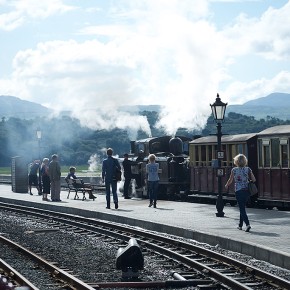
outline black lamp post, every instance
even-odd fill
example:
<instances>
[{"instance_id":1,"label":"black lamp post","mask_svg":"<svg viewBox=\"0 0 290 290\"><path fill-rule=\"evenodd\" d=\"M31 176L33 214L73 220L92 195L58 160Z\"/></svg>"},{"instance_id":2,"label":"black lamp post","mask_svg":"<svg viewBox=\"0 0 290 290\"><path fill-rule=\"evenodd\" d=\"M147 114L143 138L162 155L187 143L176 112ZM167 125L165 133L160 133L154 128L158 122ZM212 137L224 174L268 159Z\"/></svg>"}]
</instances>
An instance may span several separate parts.
<instances>
[{"instance_id":1,"label":"black lamp post","mask_svg":"<svg viewBox=\"0 0 290 290\"><path fill-rule=\"evenodd\" d=\"M224 205L222 193L222 184L221 179L223 175L224 177L224 170L221 166L221 161L224 157L224 152L222 151L221 142L222 133L221 130L221 123L223 122L225 114L227 103L223 103L220 98L218 93L217 96L215 103L214 103L210 105L212 110L213 115L216 122L217 132L216 137L217 135L217 150L218 166L217 170L218 184L218 195L216 205L217 212L216 215L218 217L224 217L224 213L223 211Z\"/></svg>"},{"instance_id":2,"label":"black lamp post","mask_svg":"<svg viewBox=\"0 0 290 290\"><path fill-rule=\"evenodd\" d=\"M42 131L38 128L36 132L36 134L38 141L38 159L40 160L40 164L41 164L40 149L40 144L42 136ZM42 186L41 173L41 169L39 166L39 187L40 193L38 194L41 194L42 190Z\"/></svg>"}]
</instances>

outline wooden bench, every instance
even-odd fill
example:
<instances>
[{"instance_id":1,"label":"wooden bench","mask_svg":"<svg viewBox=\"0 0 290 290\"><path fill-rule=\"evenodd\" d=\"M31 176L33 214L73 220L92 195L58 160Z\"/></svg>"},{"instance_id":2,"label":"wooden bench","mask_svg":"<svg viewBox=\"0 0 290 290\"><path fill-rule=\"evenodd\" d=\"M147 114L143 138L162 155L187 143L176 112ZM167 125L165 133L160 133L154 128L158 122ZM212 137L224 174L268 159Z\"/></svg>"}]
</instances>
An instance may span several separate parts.
<instances>
[{"instance_id":1,"label":"wooden bench","mask_svg":"<svg viewBox=\"0 0 290 290\"><path fill-rule=\"evenodd\" d=\"M83 195L82 200L85 200L86 198L85 194L88 193L90 199L92 196L93 201L94 201L96 197L92 194L93 189L90 185L85 183L80 179L67 179L65 178L68 188L68 193L67 198L68 200L71 191L75 192L74 200L75 199L79 199L79 197L78 193L81 192Z\"/></svg>"}]
</instances>

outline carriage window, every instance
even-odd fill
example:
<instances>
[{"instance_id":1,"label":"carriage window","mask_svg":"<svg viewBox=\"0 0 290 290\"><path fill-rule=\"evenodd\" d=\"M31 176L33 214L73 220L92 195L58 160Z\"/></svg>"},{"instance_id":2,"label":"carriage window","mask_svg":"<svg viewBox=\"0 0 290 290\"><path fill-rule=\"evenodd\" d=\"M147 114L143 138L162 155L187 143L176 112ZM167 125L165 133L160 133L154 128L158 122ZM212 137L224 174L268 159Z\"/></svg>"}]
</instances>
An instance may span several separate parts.
<instances>
[{"instance_id":1,"label":"carriage window","mask_svg":"<svg viewBox=\"0 0 290 290\"><path fill-rule=\"evenodd\" d=\"M201 160L202 162L206 162L206 145L201 145Z\"/></svg>"},{"instance_id":2,"label":"carriage window","mask_svg":"<svg viewBox=\"0 0 290 290\"><path fill-rule=\"evenodd\" d=\"M243 154L243 144L239 144L237 147L238 152L236 153L239 154Z\"/></svg>"},{"instance_id":3,"label":"carriage window","mask_svg":"<svg viewBox=\"0 0 290 290\"><path fill-rule=\"evenodd\" d=\"M227 146L223 144L222 143L222 148L221 149L224 153L224 159L221 160L222 167L223 166L227 166Z\"/></svg>"},{"instance_id":4,"label":"carriage window","mask_svg":"<svg viewBox=\"0 0 290 290\"><path fill-rule=\"evenodd\" d=\"M212 156L212 146L209 145L208 148L208 156L209 154L208 161L210 162L211 161L213 157Z\"/></svg>"},{"instance_id":5,"label":"carriage window","mask_svg":"<svg viewBox=\"0 0 290 290\"><path fill-rule=\"evenodd\" d=\"M233 157L233 153L234 145L229 145L228 148L228 161L231 162L232 162L234 155Z\"/></svg>"},{"instance_id":6,"label":"carriage window","mask_svg":"<svg viewBox=\"0 0 290 290\"><path fill-rule=\"evenodd\" d=\"M268 146L263 146L264 159L263 166L266 167L270 167L270 147Z\"/></svg>"},{"instance_id":7,"label":"carriage window","mask_svg":"<svg viewBox=\"0 0 290 290\"><path fill-rule=\"evenodd\" d=\"M271 167L279 167L280 165L280 142L278 138L276 138L271 140L271 156L272 162Z\"/></svg>"},{"instance_id":8,"label":"carriage window","mask_svg":"<svg viewBox=\"0 0 290 290\"><path fill-rule=\"evenodd\" d=\"M195 157L196 165L198 165L199 157L198 150L198 146L194 146L195 152Z\"/></svg>"},{"instance_id":9,"label":"carriage window","mask_svg":"<svg viewBox=\"0 0 290 290\"><path fill-rule=\"evenodd\" d=\"M262 156L262 147L263 149L262 145L262 141L260 140L258 140L258 155L259 165L257 166L262 167L263 167Z\"/></svg>"},{"instance_id":10,"label":"carriage window","mask_svg":"<svg viewBox=\"0 0 290 290\"><path fill-rule=\"evenodd\" d=\"M281 151L282 155L281 153L282 161L282 167L284 168L286 167L287 169L288 165L288 146L286 145L281 145Z\"/></svg>"},{"instance_id":11,"label":"carriage window","mask_svg":"<svg viewBox=\"0 0 290 290\"><path fill-rule=\"evenodd\" d=\"M246 144L244 144L244 153L247 157L248 155L248 148Z\"/></svg>"}]
</instances>

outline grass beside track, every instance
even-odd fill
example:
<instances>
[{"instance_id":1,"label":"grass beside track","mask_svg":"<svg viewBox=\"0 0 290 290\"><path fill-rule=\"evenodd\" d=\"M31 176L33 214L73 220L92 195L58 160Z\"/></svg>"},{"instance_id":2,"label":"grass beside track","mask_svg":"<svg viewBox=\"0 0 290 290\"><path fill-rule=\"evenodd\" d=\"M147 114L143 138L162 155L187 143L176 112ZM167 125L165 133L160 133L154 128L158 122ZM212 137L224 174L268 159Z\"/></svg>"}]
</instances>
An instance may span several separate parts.
<instances>
[{"instance_id":1,"label":"grass beside track","mask_svg":"<svg viewBox=\"0 0 290 290\"><path fill-rule=\"evenodd\" d=\"M101 174L101 170L93 171L88 171L88 165L81 165L79 166L75 166L76 168L76 176L84 176L88 175L89 176L93 175L94 176L98 176ZM11 173L11 167L0 167L0 175L10 175ZM61 165L62 176L66 176L69 171L69 167L71 167L66 165Z\"/></svg>"}]
</instances>

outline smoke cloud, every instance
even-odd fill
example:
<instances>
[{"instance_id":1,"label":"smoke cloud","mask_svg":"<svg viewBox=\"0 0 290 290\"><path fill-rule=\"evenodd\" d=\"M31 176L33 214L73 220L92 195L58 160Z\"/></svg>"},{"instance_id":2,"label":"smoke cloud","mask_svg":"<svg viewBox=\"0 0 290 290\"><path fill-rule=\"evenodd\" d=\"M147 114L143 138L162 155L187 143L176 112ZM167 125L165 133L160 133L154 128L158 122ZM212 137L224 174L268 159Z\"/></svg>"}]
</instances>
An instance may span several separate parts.
<instances>
[{"instance_id":1,"label":"smoke cloud","mask_svg":"<svg viewBox=\"0 0 290 290\"><path fill-rule=\"evenodd\" d=\"M241 15L235 19L231 18L226 26L217 28L213 21L212 1L172 0L108 1L100 7L73 7L63 4L61 0L56 0L53 9L46 9L51 1L42 1L35 14L29 13L28 5L23 6L21 1L14 1L12 7L6 7L8 11L14 7L21 22L11 19L15 25L10 25L8 31L15 29L31 16L37 22L39 33L31 46L22 45L14 56L11 74L0 80L1 94L12 95L44 105L57 111L72 111L73 116L78 118L84 126L97 129L123 128L127 130L130 139L134 139L138 130L142 130L151 136L147 119L123 108L141 105L161 105L162 109L157 126L164 128L167 133L173 135L180 126L189 130L203 128L211 112L209 104L215 101L216 94L220 93L222 101L227 102L232 98L232 104L248 98L259 97L266 93L289 90L289 75L286 71L281 78L248 81L246 77L241 81L229 74L229 67L242 57L252 55L253 60L258 55L264 59L287 60L289 50L285 44L286 26L290 8L289 2L280 9L268 9L258 18L252 19ZM67 17L68 21L66 27L69 31L53 26L56 31L48 36L42 32L47 32L47 22L52 14L55 17ZM28 29L34 29L31 24L27 23ZM221 86L229 88L221 90ZM25 33L31 35L31 30ZM268 84L266 90L264 82ZM56 41L55 35L59 36Z\"/></svg>"}]
</instances>

